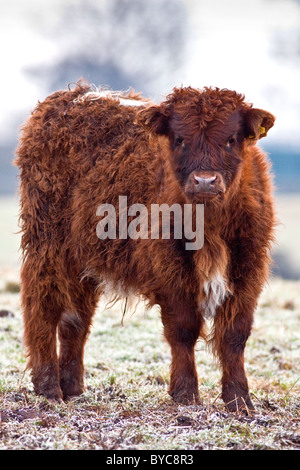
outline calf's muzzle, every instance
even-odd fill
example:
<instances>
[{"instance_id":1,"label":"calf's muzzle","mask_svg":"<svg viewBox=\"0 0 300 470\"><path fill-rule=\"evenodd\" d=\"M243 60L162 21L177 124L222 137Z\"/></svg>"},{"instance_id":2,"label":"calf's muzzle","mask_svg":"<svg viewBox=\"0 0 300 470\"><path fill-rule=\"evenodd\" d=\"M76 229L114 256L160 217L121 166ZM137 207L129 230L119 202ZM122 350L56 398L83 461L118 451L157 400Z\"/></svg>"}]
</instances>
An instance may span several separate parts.
<instances>
[{"instance_id":1,"label":"calf's muzzle","mask_svg":"<svg viewBox=\"0 0 300 470\"><path fill-rule=\"evenodd\" d=\"M207 198L212 198L224 193L226 189L223 177L220 172L210 171L193 171L189 176L185 189L185 192L189 195L193 196L197 196Z\"/></svg>"}]
</instances>

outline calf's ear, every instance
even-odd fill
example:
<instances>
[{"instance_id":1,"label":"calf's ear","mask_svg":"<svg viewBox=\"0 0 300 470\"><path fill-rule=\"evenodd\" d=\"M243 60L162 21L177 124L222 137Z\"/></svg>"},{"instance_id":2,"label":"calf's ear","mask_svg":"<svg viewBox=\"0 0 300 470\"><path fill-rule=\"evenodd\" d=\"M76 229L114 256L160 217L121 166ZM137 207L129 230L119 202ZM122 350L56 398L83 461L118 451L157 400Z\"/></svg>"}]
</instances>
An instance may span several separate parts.
<instances>
[{"instance_id":1,"label":"calf's ear","mask_svg":"<svg viewBox=\"0 0 300 470\"><path fill-rule=\"evenodd\" d=\"M255 141L261 138L266 136L270 128L273 127L275 121L275 117L270 113L264 110L255 108L251 108L246 111L245 116L245 135L247 139Z\"/></svg>"},{"instance_id":2,"label":"calf's ear","mask_svg":"<svg viewBox=\"0 0 300 470\"><path fill-rule=\"evenodd\" d=\"M136 119L137 123L146 129L153 133L161 135L167 135L169 131L169 115L164 114L163 110L161 106L151 106L139 111Z\"/></svg>"}]
</instances>

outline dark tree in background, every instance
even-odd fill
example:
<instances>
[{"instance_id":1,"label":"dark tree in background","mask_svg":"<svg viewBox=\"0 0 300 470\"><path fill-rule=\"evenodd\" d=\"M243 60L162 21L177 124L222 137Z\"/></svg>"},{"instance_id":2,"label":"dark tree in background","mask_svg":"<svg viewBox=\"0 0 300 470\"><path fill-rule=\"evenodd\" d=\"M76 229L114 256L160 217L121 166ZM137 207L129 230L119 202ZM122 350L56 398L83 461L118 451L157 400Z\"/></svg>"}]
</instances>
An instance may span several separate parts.
<instances>
[{"instance_id":1,"label":"dark tree in background","mask_svg":"<svg viewBox=\"0 0 300 470\"><path fill-rule=\"evenodd\" d=\"M39 38L48 40L55 51L55 55L48 58L46 54L42 63L27 66L23 71L29 81L36 84L39 90L41 99L56 90L66 88L68 84L83 78L98 86L105 86L117 90L126 90L131 87L158 101L175 85L181 84L184 80L185 60L189 55L188 51L190 34L188 14L182 0L65 0L61 2L53 2L50 8L48 1L44 8L42 1L38 7L30 6L23 20L28 32L33 31L36 37L38 47ZM12 164L18 135L14 138L0 143L0 194L14 193L17 185L16 169ZM12 126L17 130L24 119L24 114L20 112Z\"/></svg>"},{"instance_id":2,"label":"dark tree in background","mask_svg":"<svg viewBox=\"0 0 300 470\"><path fill-rule=\"evenodd\" d=\"M50 91L66 87L67 83L76 81L82 77L97 85L105 85L112 89L123 90L132 87L146 95L160 95L168 91L174 84L174 80L183 81L183 73L189 34L188 16L184 5L181 0L108 0L104 2L93 0L67 3L58 21L43 33L51 36L61 50L61 55L58 62L27 71L32 77L41 80Z\"/></svg>"}]
</instances>

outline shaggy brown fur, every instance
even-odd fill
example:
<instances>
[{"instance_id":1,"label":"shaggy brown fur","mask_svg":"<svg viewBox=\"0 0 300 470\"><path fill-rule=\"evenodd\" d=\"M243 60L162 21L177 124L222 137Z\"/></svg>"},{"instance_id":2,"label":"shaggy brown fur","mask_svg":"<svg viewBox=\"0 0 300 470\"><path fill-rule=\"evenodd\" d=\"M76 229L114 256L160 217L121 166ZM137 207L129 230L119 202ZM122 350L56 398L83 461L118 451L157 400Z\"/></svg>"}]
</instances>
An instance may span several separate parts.
<instances>
[{"instance_id":1,"label":"shaggy brown fur","mask_svg":"<svg viewBox=\"0 0 300 470\"><path fill-rule=\"evenodd\" d=\"M215 314L211 341L222 368L222 396L229 410L252 409L244 367L244 348L250 333L258 297L267 278L274 221L269 165L267 158L255 144L275 124L273 116L246 103L243 96L233 91L208 88L201 90L186 88L175 89L159 106L149 102L139 106L122 106L116 96L86 95L90 90L87 85L78 84L74 90L57 92L38 104L24 128L15 163L20 167L21 210L23 263L21 275L26 344L35 392L53 399L65 398L83 393L83 357L84 347L99 297L108 282L121 295L139 294L152 305L159 304L166 338L171 346L172 358L169 394L179 403L199 402L198 382L194 356L194 347L199 337L204 337L205 313ZM187 251L183 239L99 239L95 233L99 219L95 212L100 204L109 203L118 208L118 195L127 195L129 205L140 202L150 209L150 204L203 203L205 212L204 245L200 250ZM56 349L57 331L60 345L59 358ZM131 98L140 99L132 93Z\"/></svg>"}]
</instances>

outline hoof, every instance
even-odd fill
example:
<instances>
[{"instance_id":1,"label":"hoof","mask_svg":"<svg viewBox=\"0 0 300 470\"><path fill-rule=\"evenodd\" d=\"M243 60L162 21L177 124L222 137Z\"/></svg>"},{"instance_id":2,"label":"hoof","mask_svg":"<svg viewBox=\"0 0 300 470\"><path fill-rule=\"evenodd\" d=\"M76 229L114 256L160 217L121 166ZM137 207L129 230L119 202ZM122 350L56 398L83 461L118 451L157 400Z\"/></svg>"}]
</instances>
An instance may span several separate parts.
<instances>
[{"instance_id":1,"label":"hoof","mask_svg":"<svg viewBox=\"0 0 300 470\"><path fill-rule=\"evenodd\" d=\"M245 396L247 397L236 397L233 399L229 401L223 399L225 403L226 410L230 412L241 413L248 416L253 416L255 413L255 409L251 401L249 396Z\"/></svg>"},{"instance_id":2,"label":"hoof","mask_svg":"<svg viewBox=\"0 0 300 470\"><path fill-rule=\"evenodd\" d=\"M178 392L174 392L170 394L174 402L179 404L188 405L200 405L203 403L202 402L199 396L198 392L196 393Z\"/></svg>"}]
</instances>

